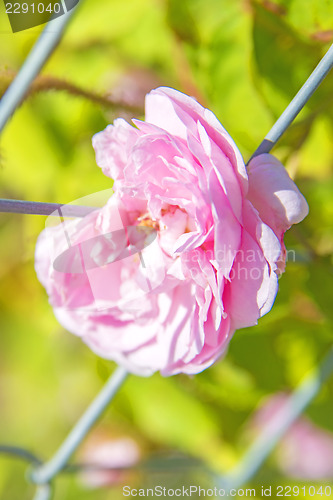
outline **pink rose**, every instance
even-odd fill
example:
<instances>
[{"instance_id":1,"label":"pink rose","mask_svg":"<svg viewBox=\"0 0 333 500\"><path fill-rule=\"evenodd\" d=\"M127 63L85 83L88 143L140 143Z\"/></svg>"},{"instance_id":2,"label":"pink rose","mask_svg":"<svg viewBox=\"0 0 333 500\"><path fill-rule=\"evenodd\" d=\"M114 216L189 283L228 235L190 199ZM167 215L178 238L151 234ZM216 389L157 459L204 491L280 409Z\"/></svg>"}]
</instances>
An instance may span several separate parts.
<instances>
[{"instance_id":1,"label":"pink rose","mask_svg":"<svg viewBox=\"0 0 333 500\"><path fill-rule=\"evenodd\" d=\"M92 139L98 164L106 175L114 180L114 194L105 206L80 220L68 221L58 227L45 229L37 242L36 268L39 279L45 287L58 320L66 329L79 336L100 356L114 360L135 374L148 375L159 370L164 376L179 373L195 374L208 367L224 353L235 329L253 325L272 307L278 286L278 272L283 269L285 254L282 235L292 224L301 221L308 212L307 203L279 161L267 154L253 159L247 170L236 145L211 111L205 109L192 98L169 88L159 88L147 94L145 122L134 120L136 129L120 118ZM123 253L123 243L117 246L117 237L111 236L128 227L138 226L138 232L144 227L157 232L157 237L140 252L132 255ZM53 264L68 248L68 238L73 246L88 240L97 244L85 244L84 261L96 262L96 267L86 266L86 271L74 272L70 262L64 273Z\"/></svg>"}]
</instances>

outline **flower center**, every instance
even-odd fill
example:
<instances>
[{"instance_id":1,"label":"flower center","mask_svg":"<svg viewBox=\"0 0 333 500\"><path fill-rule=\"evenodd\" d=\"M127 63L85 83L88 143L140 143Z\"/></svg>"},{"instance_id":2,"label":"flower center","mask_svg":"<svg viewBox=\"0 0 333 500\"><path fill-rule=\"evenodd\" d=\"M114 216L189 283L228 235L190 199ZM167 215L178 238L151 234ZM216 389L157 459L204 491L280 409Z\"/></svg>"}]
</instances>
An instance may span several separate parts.
<instances>
[{"instance_id":1,"label":"flower center","mask_svg":"<svg viewBox=\"0 0 333 500\"><path fill-rule=\"evenodd\" d=\"M149 214L147 213L138 218L137 221L138 221L138 225L142 226L149 227L157 231L158 230L160 229L159 223L157 220L153 220Z\"/></svg>"}]
</instances>

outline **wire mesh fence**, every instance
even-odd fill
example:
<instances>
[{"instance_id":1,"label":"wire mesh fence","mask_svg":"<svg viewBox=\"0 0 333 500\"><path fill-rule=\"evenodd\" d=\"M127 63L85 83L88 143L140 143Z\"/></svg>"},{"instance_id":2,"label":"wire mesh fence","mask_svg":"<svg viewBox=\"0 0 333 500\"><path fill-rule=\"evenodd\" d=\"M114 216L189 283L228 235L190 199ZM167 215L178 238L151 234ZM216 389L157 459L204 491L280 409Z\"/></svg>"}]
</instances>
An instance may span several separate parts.
<instances>
[{"instance_id":1,"label":"wire mesh fence","mask_svg":"<svg viewBox=\"0 0 333 500\"><path fill-rule=\"evenodd\" d=\"M46 463L25 449L6 445L0 446L0 453L18 458L30 464L28 480L37 486L35 500L48 500L52 498L52 484L60 473L74 473L81 469L89 468L88 464L69 465L70 459L98 419L117 393L128 375L125 369L119 367L110 378L51 459ZM223 489L239 488L253 477L282 437L318 393L321 387L333 373L333 351L327 354L318 369L308 375L289 398L286 404L288 408L287 419L278 413L272 425L261 434L250 447L238 464L228 475L214 478ZM0 133L4 129L8 121L22 101L33 81L56 48L69 22L75 14L78 6L48 24L23 64L20 71L0 101ZM333 47L332 45L312 73L253 154L252 157L269 152L288 128L307 102L333 66ZM0 211L6 213L18 213L48 215L61 210L62 205L5 199L0 199ZM72 206L67 216L82 217L95 207L78 207Z\"/></svg>"}]
</instances>

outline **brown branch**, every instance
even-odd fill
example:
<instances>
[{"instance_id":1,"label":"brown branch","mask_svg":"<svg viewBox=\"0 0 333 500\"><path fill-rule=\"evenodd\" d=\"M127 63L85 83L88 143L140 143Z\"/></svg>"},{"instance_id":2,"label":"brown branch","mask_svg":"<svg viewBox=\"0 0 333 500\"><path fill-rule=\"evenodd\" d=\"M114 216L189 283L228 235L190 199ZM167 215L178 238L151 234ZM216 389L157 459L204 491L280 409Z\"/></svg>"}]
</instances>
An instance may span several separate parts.
<instances>
[{"instance_id":1,"label":"brown branch","mask_svg":"<svg viewBox=\"0 0 333 500\"><path fill-rule=\"evenodd\" d=\"M113 109L120 109L128 111L136 115L143 115L143 110L141 107L130 105L124 102L116 100L107 95L102 95L92 91L84 89L77 85L59 78L51 76L39 75L34 81L25 99L34 95L40 92L51 91L64 91L75 96L87 99L97 104ZM14 79L16 75L14 72L8 71L0 72L0 96L1 98Z\"/></svg>"}]
</instances>

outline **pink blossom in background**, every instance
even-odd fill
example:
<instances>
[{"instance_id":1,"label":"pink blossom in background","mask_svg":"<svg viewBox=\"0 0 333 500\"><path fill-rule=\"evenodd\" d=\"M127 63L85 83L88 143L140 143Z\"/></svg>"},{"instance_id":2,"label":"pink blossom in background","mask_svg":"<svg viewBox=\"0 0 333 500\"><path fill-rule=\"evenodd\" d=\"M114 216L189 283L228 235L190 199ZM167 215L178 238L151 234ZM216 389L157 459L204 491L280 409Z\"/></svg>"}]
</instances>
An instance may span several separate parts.
<instances>
[{"instance_id":1,"label":"pink blossom in background","mask_svg":"<svg viewBox=\"0 0 333 500\"><path fill-rule=\"evenodd\" d=\"M82 457L83 463L89 465L80 476L81 481L87 488L96 488L105 487L118 484L128 480L129 471L125 470L136 465L140 459L140 451L136 442L130 438L120 438L111 440L110 439L95 443L92 439L85 448Z\"/></svg>"},{"instance_id":2,"label":"pink blossom in background","mask_svg":"<svg viewBox=\"0 0 333 500\"><path fill-rule=\"evenodd\" d=\"M138 66L129 68L126 72L121 74L118 78L115 83L113 81L112 88L109 94L111 98L120 103L131 106L143 107L146 93L152 88L160 84L159 78L157 76L153 71Z\"/></svg>"},{"instance_id":3,"label":"pink blossom in background","mask_svg":"<svg viewBox=\"0 0 333 500\"><path fill-rule=\"evenodd\" d=\"M283 473L290 477L307 480L321 480L333 478L333 433L323 430L316 426L307 418L302 416L291 426L279 443L276 457L276 463ZM270 397L258 411L251 423L252 429L256 432L262 432L266 427L271 425L273 419L278 414L279 419L286 419L288 412L288 395L281 393Z\"/></svg>"},{"instance_id":4,"label":"pink blossom in background","mask_svg":"<svg viewBox=\"0 0 333 500\"><path fill-rule=\"evenodd\" d=\"M36 252L36 268L38 277L46 289L58 320L69 331L79 336L98 355L115 361L134 373L147 376L158 370L164 375L182 373L195 374L207 368L223 354L236 329L255 325L259 318L271 310L278 288L278 273L283 272L285 262L284 233L292 224L300 222L308 213L308 205L281 163L267 153L252 160L247 169L235 143L211 111L203 108L196 100L170 88L159 88L146 95L145 121L134 120L135 128L120 118L93 138L97 162L106 176L114 180L114 194L105 206L82 219L65 222L72 245L129 226L147 227L157 232L157 238L142 251L143 260L136 254L112 261L121 251L99 243L91 250L96 267L81 274L59 271L52 266L55 260L68 246L63 227L47 228L38 239Z\"/></svg>"}]
</instances>

